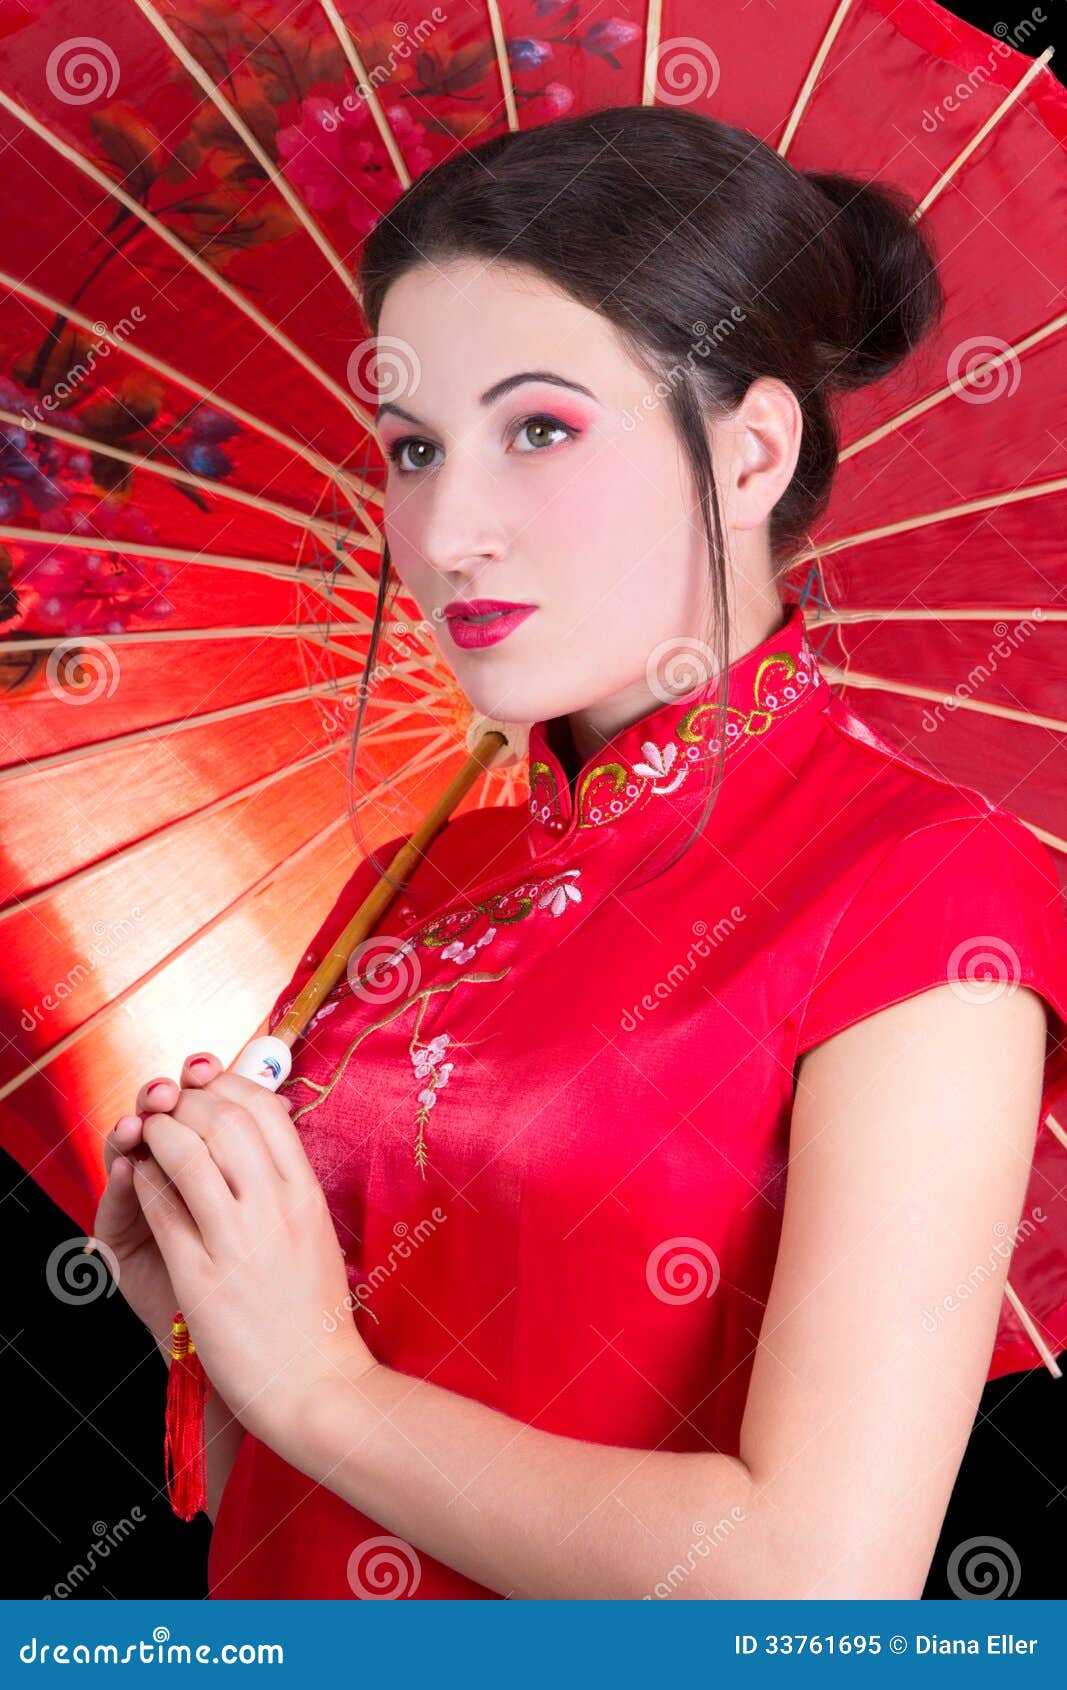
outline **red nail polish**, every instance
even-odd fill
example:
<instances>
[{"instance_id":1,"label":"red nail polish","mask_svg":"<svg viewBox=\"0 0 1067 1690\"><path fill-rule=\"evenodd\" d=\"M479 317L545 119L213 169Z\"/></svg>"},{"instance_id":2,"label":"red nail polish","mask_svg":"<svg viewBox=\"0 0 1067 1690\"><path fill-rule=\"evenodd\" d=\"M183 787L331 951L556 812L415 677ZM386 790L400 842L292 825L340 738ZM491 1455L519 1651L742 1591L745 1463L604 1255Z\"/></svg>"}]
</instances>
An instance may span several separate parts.
<instances>
[{"instance_id":1,"label":"red nail polish","mask_svg":"<svg viewBox=\"0 0 1067 1690\"><path fill-rule=\"evenodd\" d=\"M192 1060L189 1065L191 1070L210 1066L210 1058L199 1057Z\"/></svg>"}]
</instances>

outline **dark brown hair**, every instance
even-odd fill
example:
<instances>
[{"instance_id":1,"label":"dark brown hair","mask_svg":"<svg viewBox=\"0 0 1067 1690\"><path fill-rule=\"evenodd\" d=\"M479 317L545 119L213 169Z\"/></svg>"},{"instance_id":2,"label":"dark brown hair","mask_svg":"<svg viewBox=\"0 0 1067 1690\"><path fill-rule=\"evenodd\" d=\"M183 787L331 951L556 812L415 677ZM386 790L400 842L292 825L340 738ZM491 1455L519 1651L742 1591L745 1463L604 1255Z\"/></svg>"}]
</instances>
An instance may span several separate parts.
<instances>
[{"instance_id":1,"label":"dark brown hair","mask_svg":"<svg viewBox=\"0 0 1067 1690\"><path fill-rule=\"evenodd\" d=\"M724 674L730 650L725 543L706 430L710 417L736 409L757 377L776 377L794 392L804 418L799 456L791 482L771 512L768 535L777 579L782 578L829 498L839 451L832 396L879 380L895 368L939 319L944 303L934 258L902 192L884 184L798 170L750 132L684 108L633 105L607 108L520 132L504 133L454 155L421 175L375 226L363 247L358 274L368 326L376 335L387 290L406 270L465 257L527 267L613 324L631 356L667 389L666 404L698 493L707 543L715 627L707 643ZM390 572L386 545L365 679L374 669ZM721 757L700 822L681 850L703 829L722 780ZM364 685L351 744L349 794L366 697ZM729 694L719 688L714 737L722 740Z\"/></svg>"}]
</instances>

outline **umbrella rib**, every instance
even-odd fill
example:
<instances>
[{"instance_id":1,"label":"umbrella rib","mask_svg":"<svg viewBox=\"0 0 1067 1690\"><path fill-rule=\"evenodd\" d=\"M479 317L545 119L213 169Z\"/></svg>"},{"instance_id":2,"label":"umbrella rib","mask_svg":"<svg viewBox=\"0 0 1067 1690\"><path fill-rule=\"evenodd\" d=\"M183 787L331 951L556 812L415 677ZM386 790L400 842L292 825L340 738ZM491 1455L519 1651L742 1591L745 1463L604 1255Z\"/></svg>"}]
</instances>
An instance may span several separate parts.
<instances>
[{"instance_id":1,"label":"umbrella rib","mask_svg":"<svg viewBox=\"0 0 1067 1690\"><path fill-rule=\"evenodd\" d=\"M335 590L375 592L375 584L370 576L358 583L335 575L328 586L315 577L312 571L267 560L181 548L143 541L29 528L0 523L0 539L12 540L16 543L64 548L69 547L131 555L164 561L224 568L261 575L273 579L295 582L328 596ZM356 620L349 607L338 605L339 613ZM364 628L370 628L369 620L361 615L360 619ZM351 570L351 559L346 559Z\"/></svg>"},{"instance_id":2,"label":"umbrella rib","mask_svg":"<svg viewBox=\"0 0 1067 1690\"><path fill-rule=\"evenodd\" d=\"M318 853L324 840L349 820L347 813L335 820L285 858L282 864L275 864L206 923L170 951L134 982L110 999L76 1028L34 1059L0 1088L0 1101L3 1101L46 1066L82 1039L104 1019L224 921L245 902L266 888L282 867L297 864L306 856ZM392 783L385 781L360 799L357 809L362 808ZM443 761L451 748L444 748L435 761Z\"/></svg>"},{"instance_id":3,"label":"umbrella rib","mask_svg":"<svg viewBox=\"0 0 1067 1690\"><path fill-rule=\"evenodd\" d=\"M1067 476L1004 491L929 513L924 513L836 539L829 540L819 547L809 547L797 554L791 568L809 559L820 558L844 549L894 535L908 533L934 523L1047 495L1067 489Z\"/></svg>"},{"instance_id":4,"label":"umbrella rib","mask_svg":"<svg viewBox=\"0 0 1067 1690\"><path fill-rule=\"evenodd\" d=\"M261 511L286 523L314 533L333 543L338 542L339 532L337 525L267 498L255 492L205 477L179 467L53 424L33 421L30 432L59 440L66 444L130 465L135 469ZM0 406L0 420L26 429L27 419L19 412Z\"/></svg>"},{"instance_id":5,"label":"umbrella rib","mask_svg":"<svg viewBox=\"0 0 1067 1690\"><path fill-rule=\"evenodd\" d=\"M16 913L21 913L52 897L59 889L67 893L103 870L129 860L167 835L172 839L188 828L323 760L347 748L346 741L339 739L325 747L241 786L123 846L43 886L0 907L0 922ZM391 713L395 716L409 716L411 711L407 705L397 705ZM365 737L378 743L379 735L371 729Z\"/></svg>"},{"instance_id":6,"label":"umbrella rib","mask_svg":"<svg viewBox=\"0 0 1067 1690\"><path fill-rule=\"evenodd\" d=\"M1028 337L972 370L964 377L911 406L847 447L838 456L839 463L876 442L943 401L951 394L973 384L988 372L1062 328L1067 319L1066 312ZM992 129L1019 99L1032 80L1052 57L1053 49L1049 48L1034 60L997 108L946 168L911 215L911 221L918 221ZM816 55L789 119L778 149L782 157L791 143L802 115L808 103L830 47L843 21L852 0L842 0Z\"/></svg>"},{"instance_id":7,"label":"umbrella rib","mask_svg":"<svg viewBox=\"0 0 1067 1690\"><path fill-rule=\"evenodd\" d=\"M319 696L326 693L347 691L362 684L362 676L324 682L250 700L237 704L88 742L82 745L24 760L0 770L0 782L80 761L104 751L110 751L153 740L169 738L173 734Z\"/></svg>"},{"instance_id":8,"label":"umbrella rib","mask_svg":"<svg viewBox=\"0 0 1067 1690\"><path fill-rule=\"evenodd\" d=\"M293 582L315 593L326 602L332 615L352 625L351 632L369 636L373 620L356 605L345 604L334 596L335 590L376 592L375 584L369 576L359 587L341 577L327 582L309 570L260 560L207 552L196 552L144 542L131 543L110 538L22 528L0 524L0 537L21 543L64 546L134 555L253 573L269 578ZM143 630L140 635L147 639L166 639L184 631ZM21 650L41 642L17 639L5 643L4 649ZM422 644L423 657L431 656L430 648ZM63 643L77 643L77 636L71 635ZM122 636L112 635L106 643L115 643ZM383 635L392 643L387 625ZM423 669L427 665L420 661L414 666Z\"/></svg>"},{"instance_id":9,"label":"umbrella rib","mask_svg":"<svg viewBox=\"0 0 1067 1690\"><path fill-rule=\"evenodd\" d=\"M985 361L926 397L913 404L851 443L839 453L838 464L876 443L960 391L975 384L989 373L1013 359L1017 359L1036 344L1060 332L1067 323L1067 311L1050 320L1044 325Z\"/></svg>"},{"instance_id":10,"label":"umbrella rib","mask_svg":"<svg viewBox=\"0 0 1067 1690\"><path fill-rule=\"evenodd\" d=\"M119 336L104 323L91 319L82 312L0 268L0 284L54 314L62 316L99 340L104 341L166 379L186 388L201 400L214 406L309 464L331 482L337 485L361 521L367 522L362 501L382 503L382 491L362 477L346 470L306 443L276 427L268 421L204 385L175 366ZM23 426L31 426L23 418Z\"/></svg>"},{"instance_id":11,"label":"umbrella rib","mask_svg":"<svg viewBox=\"0 0 1067 1690\"><path fill-rule=\"evenodd\" d=\"M662 0L648 0L646 20L646 31L642 78L642 104L648 106L655 105L655 89L662 23Z\"/></svg>"},{"instance_id":12,"label":"umbrella rib","mask_svg":"<svg viewBox=\"0 0 1067 1690\"><path fill-rule=\"evenodd\" d=\"M348 291L358 300L359 294L351 273L316 218L312 217L309 210L283 173L275 165L245 121L166 21L158 15L152 0L133 0L134 4L223 117L284 199L294 215Z\"/></svg>"},{"instance_id":13,"label":"umbrella rib","mask_svg":"<svg viewBox=\"0 0 1067 1690\"><path fill-rule=\"evenodd\" d=\"M61 139L0 87L0 105L63 158L124 207L263 332L266 337L285 351L307 375L319 383L381 444L373 417L367 408L311 358L289 335L150 211L96 165L94 161Z\"/></svg>"},{"instance_id":14,"label":"umbrella rib","mask_svg":"<svg viewBox=\"0 0 1067 1690\"><path fill-rule=\"evenodd\" d=\"M992 129L996 126L1019 99L1030 83L1047 65L1053 54L1053 48L1049 47L1029 64L1019 81L1010 89L1001 103L950 163L911 214L911 221L918 221L925 213Z\"/></svg>"},{"instance_id":15,"label":"umbrella rib","mask_svg":"<svg viewBox=\"0 0 1067 1690\"><path fill-rule=\"evenodd\" d=\"M938 608L895 609L860 606L850 606L816 615L807 620L807 627L817 629L835 624L845 624L870 620L886 621L957 620L994 621L1005 619L1026 620L1035 616L1040 620L1067 620L1067 608L1060 609L1040 607L1020 608L983 608L950 606Z\"/></svg>"},{"instance_id":16,"label":"umbrella rib","mask_svg":"<svg viewBox=\"0 0 1067 1690\"><path fill-rule=\"evenodd\" d=\"M846 670L820 659L820 668L828 683L892 692L900 696L949 705L954 709L967 710L1029 725L1055 732L1067 732L1067 719L1045 716L1010 706L974 699L960 698L950 692L856 670Z\"/></svg>"},{"instance_id":17,"label":"umbrella rib","mask_svg":"<svg viewBox=\"0 0 1067 1690\"><path fill-rule=\"evenodd\" d=\"M509 130L513 132L518 131L519 127L513 84L508 60L506 40L499 9L498 0L486 0L501 86L505 105Z\"/></svg>"},{"instance_id":18,"label":"umbrella rib","mask_svg":"<svg viewBox=\"0 0 1067 1690\"><path fill-rule=\"evenodd\" d=\"M1005 1281L1005 1293L1026 1333L1050 1373L1056 1378L1060 1378L1062 1374L1052 1351L1042 1337L1034 1320L1026 1309L1009 1281Z\"/></svg>"},{"instance_id":19,"label":"umbrella rib","mask_svg":"<svg viewBox=\"0 0 1067 1690\"><path fill-rule=\"evenodd\" d=\"M99 753L166 738L189 729L206 726L291 703L297 703L323 695L349 691L364 684L363 674L309 685L219 708L92 741L58 752L49 753L0 768L0 783L86 759ZM406 673L407 666L398 666L394 673Z\"/></svg>"},{"instance_id":20,"label":"umbrella rib","mask_svg":"<svg viewBox=\"0 0 1067 1690\"><path fill-rule=\"evenodd\" d=\"M1060 1144L1067 1150L1067 1132L1054 1115L1050 1111L1045 1118L1046 1123Z\"/></svg>"},{"instance_id":21,"label":"umbrella rib","mask_svg":"<svg viewBox=\"0 0 1067 1690\"><path fill-rule=\"evenodd\" d=\"M320 0L320 5L334 32L356 80L358 93L366 98L370 114L403 189L407 189L411 183L411 178L371 78L367 74L358 48L332 0Z\"/></svg>"},{"instance_id":22,"label":"umbrella rib","mask_svg":"<svg viewBox=\"0 0 1067 1690\"><path fill-rule=\"evenodd\" d=\"M188 642L222 639L304 638L336 651L343 656L353 658L352 650L334 643L336 638L355 639L364 637L361 629L333 629L333 638L316 623L297 623L258 626L242 625L179 629L175 630L149 629L108 634L106 642L108 648L147 643ZM0 654L15 654L33 650L49 650L77 646L77 636L63 634L28 638L11 638L0 640Z\"/></svg>"},{"instance_id":23,"label":"umbrella rib","mask_svg":"<svg viewBox=\"0 0 1067 1690\"><path fill-rule=\"evenodd\" d=\"M853 670L848 672L820 660L819 669L830 685L852 686L888 692L900 696L949 705L956 709L991 715L1060 733L1067 732L1067 721L1043 716L1011 707L970 699L962 699L950 694ZM1027 828L1045 843L1060 852L1067 853L1067 839L1052 833L1021 816L1017 817Z\"/></svg>"},{"instance_id":24,"label":"umbrella rib","mask_svg":"<svg viewBox=\"0 0 1067 1690\"><path fill-rule=\"evenodd\" d=\"M828 26L795 102L776 150L784 157L794 138L828 54L851 6L851 0L841 0Z\"/></svg>"}]
</instances>

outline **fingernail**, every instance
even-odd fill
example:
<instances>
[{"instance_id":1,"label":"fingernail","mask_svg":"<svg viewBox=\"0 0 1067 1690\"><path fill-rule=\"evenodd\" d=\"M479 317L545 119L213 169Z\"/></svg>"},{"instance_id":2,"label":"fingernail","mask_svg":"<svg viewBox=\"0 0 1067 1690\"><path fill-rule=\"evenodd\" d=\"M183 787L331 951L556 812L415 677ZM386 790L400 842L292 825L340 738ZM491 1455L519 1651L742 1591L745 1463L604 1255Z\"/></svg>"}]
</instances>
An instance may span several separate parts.
<instances>
[{"instance_id":1,"label":"fingernail","mask_svg":"<svg viewBox=\"0 0 1067 1690\"><path fill-rule=\"evenodd\" d=\"M199 1057L190 1061L189 1065L190 1069L194 1069L207 1067L211 1065L210 1058L204 1057Z\"/></svg>"},{"instance_id":2,"label":"fingernail","mask_svg":"<svg viewBox=\"0 0 1067 1690\"><path fill-rule=\"evenodd\" d=\"M152 1082L148 1087L145 1095L149 1097L155 1092L171 1083L167 1080L163 1079Z\"/></svg>"}]
</instances>

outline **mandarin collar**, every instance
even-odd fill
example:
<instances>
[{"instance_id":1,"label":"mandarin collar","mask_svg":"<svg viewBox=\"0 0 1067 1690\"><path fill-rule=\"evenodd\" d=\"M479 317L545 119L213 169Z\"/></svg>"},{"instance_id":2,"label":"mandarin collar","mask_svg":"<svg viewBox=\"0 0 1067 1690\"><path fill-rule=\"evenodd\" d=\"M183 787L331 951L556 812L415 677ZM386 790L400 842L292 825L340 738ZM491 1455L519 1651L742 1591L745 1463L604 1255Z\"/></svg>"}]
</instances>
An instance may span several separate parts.
<instances>
[{"instance_id":1,"label":"mandarin collar","mask_svg":"<svg viewBox=\"0 0 1067 1690\"><path fill-rule=\"evenodd\" d=\"M562 764L548 742L549 719L533 723L529 732L529 850L534 856L555 848L562 839L577 835L596 834L606 842L624 828L628 834L645 817L645 825L659 826L676 819L679 810L689 813L690 799L706 799L710 774L720 743L708 737L714 727L719 678L713 676L686 694L669 699L614 735L582 764L572 791ZM758 744L767 742L785 723L801 713L822 708L831 695L807 636L801 604L790 608L784 624L728 666L724 777Z\"/></svg>"}]
</instances>

